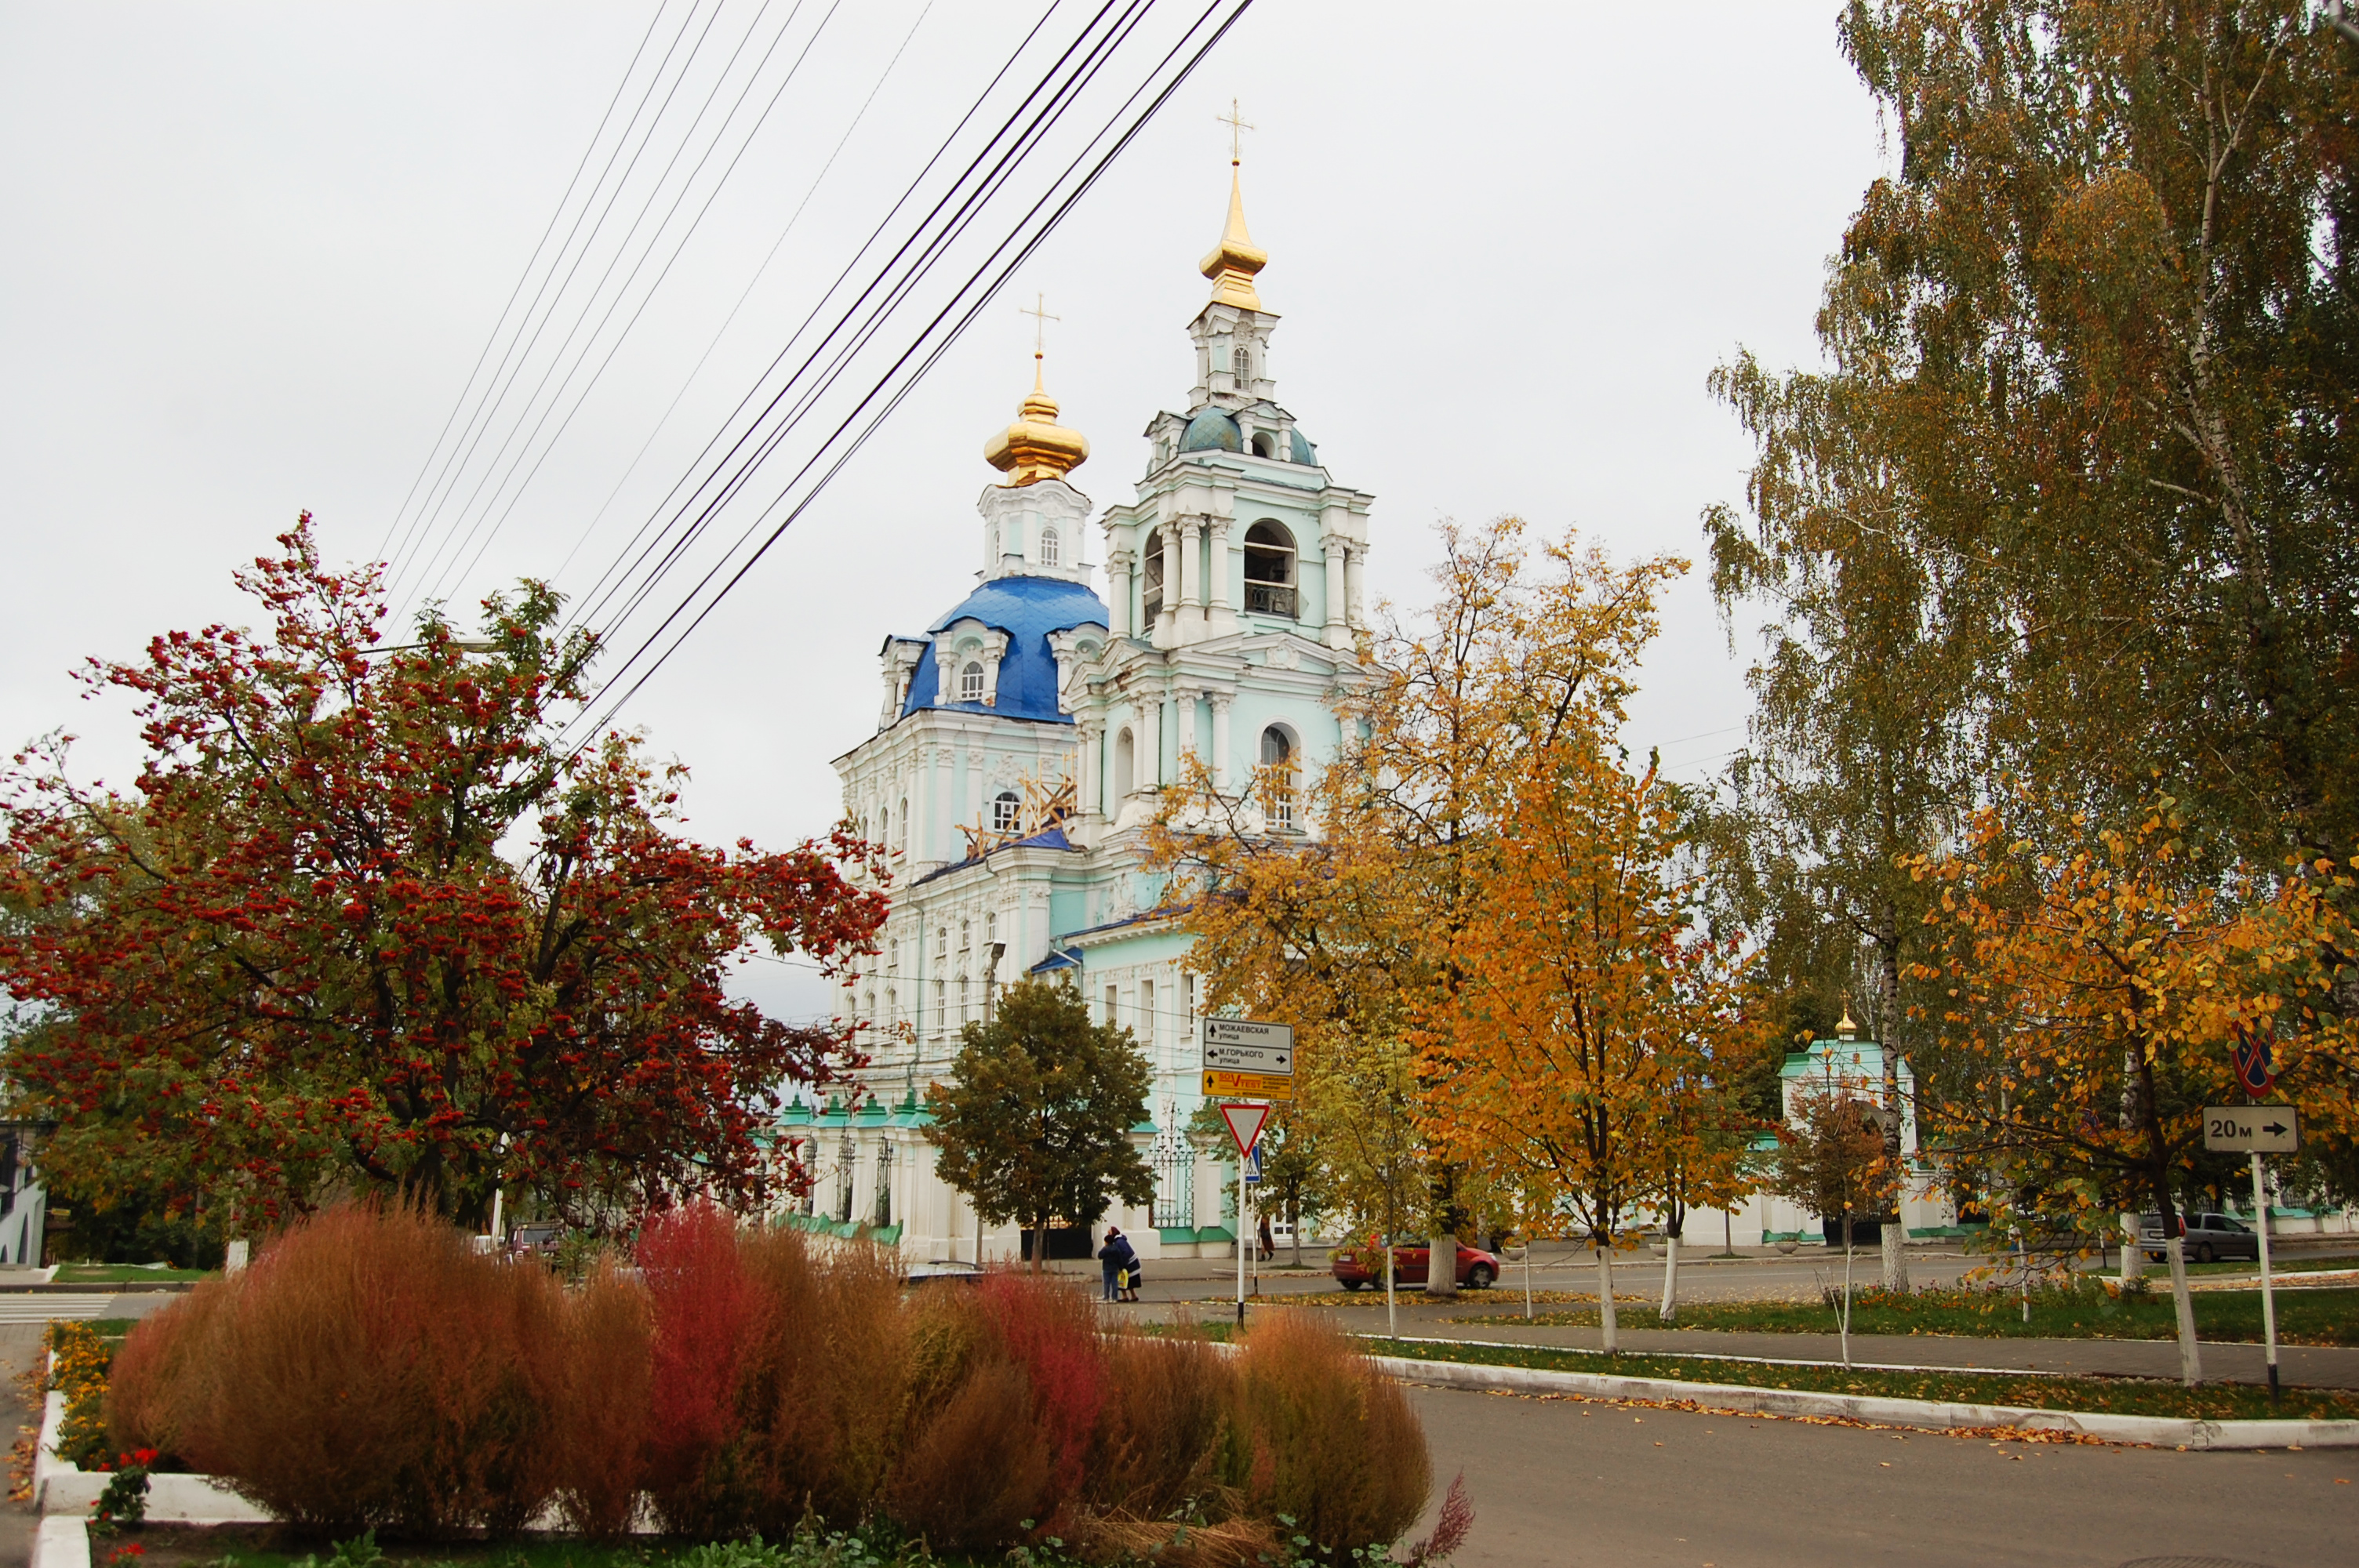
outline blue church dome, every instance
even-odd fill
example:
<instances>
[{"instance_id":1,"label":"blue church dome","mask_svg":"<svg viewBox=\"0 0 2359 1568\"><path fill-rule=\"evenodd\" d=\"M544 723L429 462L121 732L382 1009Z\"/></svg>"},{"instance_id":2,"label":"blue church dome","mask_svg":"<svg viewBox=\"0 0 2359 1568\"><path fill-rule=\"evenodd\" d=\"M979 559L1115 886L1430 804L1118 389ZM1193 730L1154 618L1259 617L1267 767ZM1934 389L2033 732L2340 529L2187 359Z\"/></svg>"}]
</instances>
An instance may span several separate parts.
<instances>
[{"instance_id":1,"label":"blue church dome","mask_svg":"<svg viewBox=\"0 0 2359 1568\"><path fill-rule=\"evenodd\" d=\"M1291 462L1306 466L1317 466L1316 448L1308 441L1299 427L1290 431L1291 444Z\"/></svg>"},{"instance_id":2,"label":"blue church dome","mask_svg":"<svg viewBox=\"0 0 2359 1568\"><path fill-rule=\"evenodd\" d=\"M1085 584L1051 578L1012 576L988 580L928 629L930 636L968 617L1006 633L1009 643L999 665L995 706L937 700L940 688L935 644L930 639L913 669L902 717L926 708L950 708L1024 719L1071 723L1071 717L1059 711L1057 660L1047 641L1050 634L1087 624L1104 627L1110 622L1104 602Z\"/></svg>"},{"instance_id":3,"label":"blue church dome","mask_svg":"<svg viewBox=\"0 0 2359 1568\"><path fill-rule=\"evenodd\" d=\"M1194 416L1188 425L1180 444L1180 452L1219 449L1235 452L1244 449L1240 428L1230 416L1217 407L1208 407Z\"/></svg>"}]
</instances>

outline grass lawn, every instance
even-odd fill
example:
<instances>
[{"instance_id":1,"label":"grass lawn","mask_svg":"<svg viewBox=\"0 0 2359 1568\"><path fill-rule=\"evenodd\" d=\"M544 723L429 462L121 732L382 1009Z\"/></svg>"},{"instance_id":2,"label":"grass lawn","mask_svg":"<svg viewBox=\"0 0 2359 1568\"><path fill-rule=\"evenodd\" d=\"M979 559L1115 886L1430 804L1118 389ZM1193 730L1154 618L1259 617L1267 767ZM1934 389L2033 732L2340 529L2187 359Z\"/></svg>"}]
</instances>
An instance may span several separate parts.
<instances>
[{"instance_id":1,"label":"grass lawn","mask_svg":"<svg viewBox=\"0 0 2359 1568\"><path fill-rule=\"evenodd\" d=\"M2032 1292L2028 1323L2024 1320L2019 1298L2011 1292L1940 1289L1889 1294L1878 1289L1858 1292L1854 1299L1851 1327L1854 1335L1934 1335L1978 1337L2169 1339L2176 1336L2174 1308L2167 1286L2141 1297L2114 1298L2098 1287ZM1837 1329L1834 1310L1814 1302L1690 1302L1679 1306L1675 1326L1685 1329L1829 1334ZM2279 1342L2315 1346L2359 1346L2359 1289L2323 1288L2281 1292L2275 1298ZM2261 1301L2256 1289L2194 1293L2191 1298L2200 1336L2227 1342L2258 1342L2262 1337ZM1590 1304L1539 1313L1528 1321L1518 1312L1459 1316L1463 1324L1595 1325L1598 1309ZM1630 1303L1616 1310L1623 1327L1663 1328L1651 1304Z\"/></svg>"},{"instance_id":2,"label":"grass lawn","mask_svg":"<svg viewBox=\"0 0 2359 1568\"><path fill-rule=\"evenodd\" d=\"M2272 1274L2277 1276L2311 1271L2345 1271L2359 1268L2359 1256L2304 1256L2295 1258L2273 1257ZM2258 1264L2249 1260L2205 1264L2190 1261L2186 1266L2190 1276L2244 1274L2257 1277ZM2167 1265L2148 1263L2147 1277L2168 1279Z\"/></svg>"},{"instance_id":3,"label":"grass lawn","mask_svg":"<svg viewBox=\"0 0 2359 1568\"><path fill-rule=\"evenodd\" d=\"M52 1283L147 1282L199 1280L208 1276L209 1271L147 1267L126 1264L64 1264L59 1266Z\"/></svg>"},{"instance_id":4,"label":"grass lawn","mask_svg":"<svg viewBox=\"0 0 2359 1568\"><path fill-rule=\"evenodd\" d=\"M2191 1390L2159 1381L2030 1377L2013 1373L1894 1373L1653 1356L1478 1345L1396 1341L1370 1336L1361 1342L1370 1353L1419 1359L1825 1392L2091 1412L2214 1420L2263 1418L2359 1419L2359 1393L2288 1388L2274 1408L2265 1389L2240 1385L2209 1385Z\"/></svg>"}]
</instances>

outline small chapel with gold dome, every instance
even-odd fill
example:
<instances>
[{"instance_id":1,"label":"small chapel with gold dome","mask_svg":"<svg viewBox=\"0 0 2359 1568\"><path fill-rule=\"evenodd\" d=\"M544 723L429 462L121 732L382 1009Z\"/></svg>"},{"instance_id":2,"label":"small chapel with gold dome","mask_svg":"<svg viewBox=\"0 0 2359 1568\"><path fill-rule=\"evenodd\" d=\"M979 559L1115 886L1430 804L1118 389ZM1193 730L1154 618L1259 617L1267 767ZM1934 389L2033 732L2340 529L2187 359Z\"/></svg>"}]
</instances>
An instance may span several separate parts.
<instances>
[{"instance_id":1,"label":"small chapel with gold dome","mask_svg":"<svg viewBox=\"0 0 2359 1568\"><path fill-rule=\"evenodd\" d=\"M891 911L877 957L845 989L842 1014L872 1025L864 1103L791 1107L778 1130L815 1174L806 1223L874 1226L918 1259L994 1260L1020 1254L1016 1229L982 1227L962 1196L935 1177L921 1102L925 1086L947 1075L964 1023L980 1019L994 991L1025 974L1057 975L1079 988L1099 1017L1130 1028L1155 1068L1150 1122L1136 1130L1158 1175L1153 1209L1113 1214L1147 1259L1227 1254L1234 1244L1232 1170L1195 1154L1183 1131L1199 1104L1199 994L1183 964L1189 941L1141 866L1143 831L1192 756L1271 833L1316 835L1302 783L1334 756L1342 737L1332 697L1357 675L1371 496L1336 483L1277 392L1273 314L1256 291L1268 255L1251 242L1235 168L1221 239L1201 265L1212 295L1189 325L1196 372L1184 411L1160 411L1147 423L1147 463L1133 496L1093 519L1102 565L1088 560L1094 503L1072 481L1092 450L1083 435L1060 426L1036 353L1035 387L982 453L1002 478L981 491L977 586L920 634L883 640L876 730L836 760L848 817L886 851Z\"/></svg>"}]
</instances>

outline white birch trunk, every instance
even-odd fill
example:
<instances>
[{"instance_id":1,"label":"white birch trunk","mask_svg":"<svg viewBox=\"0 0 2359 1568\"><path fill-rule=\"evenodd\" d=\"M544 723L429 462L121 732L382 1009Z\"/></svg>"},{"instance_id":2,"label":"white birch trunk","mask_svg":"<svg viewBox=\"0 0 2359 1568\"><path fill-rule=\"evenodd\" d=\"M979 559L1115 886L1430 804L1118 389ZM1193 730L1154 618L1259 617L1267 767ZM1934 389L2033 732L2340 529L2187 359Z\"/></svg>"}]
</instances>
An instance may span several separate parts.
<instances>
[{"instance_id":1,"label":"white birch trunk","mask_svg":"<svg viewBox=\"0 0 2359 1568\"><path fill-rule=\"evenodd\" d=\"M1902 1224L1887 1224L1880 1227L1879 1246L1881 1256L1883 1287L1889 1292L1905 1292L1908 1287L1908 1273L1905 1250L1906 1230Z\"/></svg>"},{"instance_id":2,"label":"white birch trunk","mask_svg":"<svg viewBox=\"0 0 2359 1568\"><path fill-rule=\"evenodd\" d=\"M2202 1379L2199 1348L2185 1265L2182 1238L2171 1235L2166 1241L2166 1251L2173 1293L2182 1381L2188 1387L2197 1386Z\"/></svg>"},{"instance_id":3,"label":"white birch trunk","mask_svg":"<svg viewBox=\"0 0 2359 1568\"><path fill-rule=\"evenodd\" d=\"M2139 1234L2139 1216L2135 1213L2122 1213L2119 1217L2123 1238L2119 1279L2125 1287L2135 1281L2142 1281L2145 1276L2145 1262L2142 1243Z\"/></svg>"},{"instance_id":4,"label":"white birch trunk","mask_svg":"<svg viewBox=\"0 0 2359 1568\"><path fill-rule=\"evenodd\" d=\"M1596 1249L1599 1265L1599 1291L1603 1349L1610 1354L1618 1350L1618 1328L1613 1286L1613 1248L1609 1243Z\"/></svg>"},{"instance_id":5,"label":"white birch trunk","mask_svg":"<svg viewBox=\"0 0 2359 1568\"><path fill-rule=\"evenodd\" d=\"M1658 1317L1666 1327L1675 1321L1677 1306L1677 1275L1680 1241L1677 1234L1667 1235L1667 1244L1663 1288Z\"/></svg>"},{"instance_id":6,"label":"white birch trunk","mask_svg":"<svg viewBox=\"0 0 2359 1568\"><path fill-rule=\"evenodd\" d=\"M1458 1242L1454 1233L1429 1237L1429 1260L1424 1291L1428 1295L1456 1296L1456 1256Z\"/></svg>"}]
</instances>

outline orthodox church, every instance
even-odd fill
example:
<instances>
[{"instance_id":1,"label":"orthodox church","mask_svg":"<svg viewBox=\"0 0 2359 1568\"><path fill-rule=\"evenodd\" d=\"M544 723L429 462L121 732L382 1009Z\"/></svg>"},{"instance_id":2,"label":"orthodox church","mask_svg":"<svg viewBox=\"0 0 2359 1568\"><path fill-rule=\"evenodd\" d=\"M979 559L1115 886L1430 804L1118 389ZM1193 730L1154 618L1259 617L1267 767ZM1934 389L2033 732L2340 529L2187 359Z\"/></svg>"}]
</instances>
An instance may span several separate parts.
<instances>
[{"instance_id":1,"label":"orthodox church","mask_svg":"<svg viewBox=\"0 0 2359 1568\"><path fill-rule=\"evenodd\" d=\"M1225 226L1201 267L1211 296L1189 325L1196 372L1184 412L1159 412L1146 425L1148 461L1132 499L1100 514L1104 595L1088 555L1093 502L1071 479L1091 451L1083 436L1060 425L1036 355L1036 386L983 455L1005 477L981 492L977 586L921 634L884 639L876 731L836 760L848 817L886 851L891 913L878 957L847 987L842 1013L871 1026L865 1103L791 1108L778 1130L816 1176L802 1224L877 1227L917 1259L995 1260L1021 1252L1015 1227L988 1230L934 1172L921 1094L949 1071L963 1024L982 1018L995 992L1022 975L1056 975L1079 988L1099 1017L1130 1028L1155 1069L1150 1120L1134 1131L1158 1174L1153 1210L1113 1214L1148 1258L1228 1254L1234 1243L1234 1167L1197 1159L1181 1131L1200 1103L1197 983L1182 968L1188 941L1141 866L1143 830L1192 758L1268 832L1312 834L1299 781L1333 757L1342 736L1332 697L1357 671L1371 495L1337 484L1276 392L1273 314L1255 284L1268 257L1251 242L1234 167Z\"/></svg>"}]
</instances>

